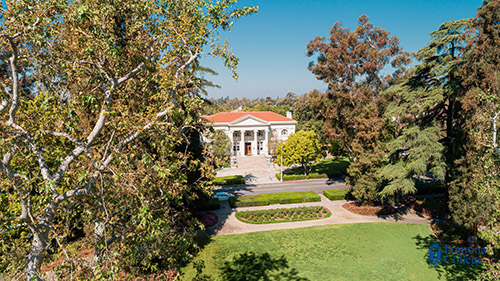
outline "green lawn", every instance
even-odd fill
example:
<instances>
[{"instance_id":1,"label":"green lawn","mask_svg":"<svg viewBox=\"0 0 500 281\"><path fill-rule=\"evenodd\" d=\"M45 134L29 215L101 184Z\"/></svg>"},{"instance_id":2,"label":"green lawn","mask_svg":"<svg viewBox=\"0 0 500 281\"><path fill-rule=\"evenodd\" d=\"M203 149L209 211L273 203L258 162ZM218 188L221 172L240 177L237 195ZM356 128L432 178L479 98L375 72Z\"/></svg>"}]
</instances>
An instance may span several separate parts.
<instances>
[{"instance_id":1,"label":"green lawn","mask_svg":"<svg viewBox=\"0 0 500 281\"><path fill-rule=\"evenodd\" d=\"M244 180L243 176L239 175L234 175L236 176L215 177L213 180L213 185L219 186L224 185L228 185L245 184L245 180Z\"/></svg>"},{"instance_id":2,"label":"green lawn","mask_svg":"<svg viewBox=\"0 0 500 281\"><path fill-rule=\"evenodd\" d=\"M349 159L346 157L339 157L337 158L332 158L321 161L316 162L311 165L311 170L308 176L305 176L302 167L297 167L292 169L286 170L286 172L283 176L283 180L294 180L310 178L336 178L346 174L346 171L350 163ZM275 175L279 180L280 176L279 173Z\"/></svg>"},{"instance_id":3,"label":"green lawn","mask_svg":"<svg viewBox=\"0 0 500 281\"><path fill-rule=\"evenodd\" d=\"M195 260L203 260L206 266L205 273L211 275L216 280L220 280L220 267L227 261L232 261L235 256L252 251L258 254L268 253L273 258L278 258L284 255L291 269L295 269L299 276L307 278L312 281L329 280L465 280L474 279L479 269L466 266L447 265L442 263L435 267L428 263L428 249L436 240L428 226L387 223L364 223L360 224L332 225L285 230L281 230L214 237L210 239L203 239L204 248ZM191 280L193 276L193 269L189 266L185 268L186 274L184 280Z\"/></svg>"}]
</instances>

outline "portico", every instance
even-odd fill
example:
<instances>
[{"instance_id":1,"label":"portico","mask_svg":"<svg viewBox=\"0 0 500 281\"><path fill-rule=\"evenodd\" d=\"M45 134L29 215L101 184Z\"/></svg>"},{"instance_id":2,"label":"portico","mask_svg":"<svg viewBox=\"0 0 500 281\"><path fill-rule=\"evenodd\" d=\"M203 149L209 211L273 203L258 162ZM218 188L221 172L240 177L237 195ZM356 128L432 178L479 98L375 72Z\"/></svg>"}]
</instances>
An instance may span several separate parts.
<instances>
[{"instance_id":1,"label":"portico","mask_svg":"<svg viewBox=\"0 0 500 281\"><path fill-rule=\"evenodd\" d=\"M291 116L286 117L273 112L246 112L238 110L238 111L218 113L210 116L203 117L212 122L212 126L217 130L224 130L231 141L232 150L231 152L232 156L269 155L269 143L273 133L277 141L287 139L289 135L294 133L296 121L290 118Z\"/></svg>"}]
</instances>

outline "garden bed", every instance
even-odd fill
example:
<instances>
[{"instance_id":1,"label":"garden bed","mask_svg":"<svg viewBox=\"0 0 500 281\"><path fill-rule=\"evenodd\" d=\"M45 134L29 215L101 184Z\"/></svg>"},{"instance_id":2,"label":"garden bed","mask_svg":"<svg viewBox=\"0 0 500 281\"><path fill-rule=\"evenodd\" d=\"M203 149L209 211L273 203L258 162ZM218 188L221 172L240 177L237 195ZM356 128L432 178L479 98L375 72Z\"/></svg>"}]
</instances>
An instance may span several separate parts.
<instances>
[{"instance_id":1,"label":"garden bed","mask_svg":"<svg viewBox=\"0 0 500 281\"><path fill-rule=\"evenodd\" d=\"M331 214L330 210L322 206L315 206L311 207L285 208L264 210L250 211L242 211L236 213L236 218L241 221L246 223L259 224L279 223L284 222L290 222L311 220L315 220L329 217Z\"/></svg>"},{"instance_id":2,"label":"garden bed","mask_svg":"<svg viewBox=\"0 0 500 281\"><path fill-rule=\"evenodd\" d=\"M218 220L218 216L213 212L204 212L202 213L198 213L196 216L201 223L206 227L204 228L210 227L216 224Z\"/></svg>"},{"instance_id":3,"label":"garden bed","mask_svg":"<svg viewBox=\"0 0 500 281\"><path fill-rule=\"evenodd\" d=\"M392 206L387 204L379 205L372 206L359 204L358 202L349 202L342 205L342 207L348 211L356 214L370 216L380 216L389 215L393 214L397 212L396 208Z\"/></svg>"}]
</instances>

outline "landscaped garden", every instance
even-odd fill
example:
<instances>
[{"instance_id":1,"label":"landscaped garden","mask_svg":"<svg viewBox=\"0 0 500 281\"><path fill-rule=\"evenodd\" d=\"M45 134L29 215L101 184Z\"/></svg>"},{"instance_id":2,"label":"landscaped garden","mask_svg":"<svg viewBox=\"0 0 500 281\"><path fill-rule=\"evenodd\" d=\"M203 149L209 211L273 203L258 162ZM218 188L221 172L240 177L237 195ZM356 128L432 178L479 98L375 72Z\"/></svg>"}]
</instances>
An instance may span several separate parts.
<instances>
[{"instance_id":1,"label":"landscaped garden","mask_svg":"<svg viewBox=\"0 0 500 281\"><path fill-rule=\"evenodd\" d=\"M330 217L331 213L328 209L322 206L314 206L310 207L284 208L264 210L248 211L241 211L236 213L236 218L241 221L246 223L259 224L277 223L284 222L290 222L310 220L315 220Z\"/></svg>"},{"instance_id":2,"label":"landscaped garden","mask_svg":"<svg viewBox=\"0 0 500 281\"><path fill-rule=\"evenodd\" d=\"M239 207L259 206L263 206L273 204L289 204L293 203L314 202L320 202L321 200L319 195L313 191L305 191L301 192L285 192L268 194L264 194L243 196L237 196L229 198L229 203L232 208Z\"/></svg>"},{"instance_id":3,"label":"landscaped garden","mask_svg":"<svg viewBox=\"0 0 500 281\"><path fill-rule=\"evenodd\" d=\"M428 250L433 243L438 242L428 225L395 224L391 223L364 223L362 224L330 225L324 226L271 231L203 238L200 242L203 249L195 259L204 261L206 267L204 272L218 280L224 280L221 276L227 276L228 267L232 269L234 275L239 268L242 275L252 272L254 275L272 272L271 268L266 269L265 265L270 263L241 262L244 257L251 258L259 257L264 261L283 258L287 266L287 271L296 270L298 276L306 278L311 281L332 280L465 280L475 279L481 267L440 263L436 266L430 265L428 257ZM189 265L183 270L186 274L182 280L192 280L196 271Z\"/></svg>"},{"instance_id":4,"label":"landscaped garden","mask_svg":"<svg viewBox=\"0 0 500 281\"><path fill-rule=\"evenodd\" d=\"M283 178L284 181L297 180L303 179L326 178L337 178L341 177L346 174L346 171L350 163L349 159L346 157L338 157L324 160L311 164L311 168L309 174L304 176L304 170L300 167L291 168L284 171ZM278 172L276 176L279 180L280 174Z\"/></svg>"}]
</instances>

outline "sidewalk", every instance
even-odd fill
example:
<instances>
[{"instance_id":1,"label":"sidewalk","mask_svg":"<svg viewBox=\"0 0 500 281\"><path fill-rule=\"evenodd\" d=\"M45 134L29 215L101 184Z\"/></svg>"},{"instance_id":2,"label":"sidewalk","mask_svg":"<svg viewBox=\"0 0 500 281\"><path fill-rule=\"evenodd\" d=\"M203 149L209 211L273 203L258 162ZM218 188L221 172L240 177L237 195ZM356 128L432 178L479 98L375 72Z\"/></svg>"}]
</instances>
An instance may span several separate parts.
<instances>
[{"instance_id":1,"label":"sidewalk","mask_svg":"<svg viewBox=\"0 0 500 281\"><path fill-rule=\"evenodd\" d=\"M228 201L222 201L220 210L214 211L220 219L216 225L206 229L205 232L208 236L215 235L225 235L264 231L283 229L289 229L306 227L333 224L361 223L374 222L385 222L415 224L429 224L432 220L419 214L408 208L401 208L398 213L388 216L369 216L357 215L346 210L341 206L349 201L341 200L331 201L321 194L321 202L304 203L280 205L273 205L253 207L235 208L230 208ZM249 224L239 221L235 216L236 211L256 210L260 210L282 208L307 207L309 206L323 206L327 208L332 212L332 216L325 219L295 222L264 224Z\"/></svg>"}]
</instances>

